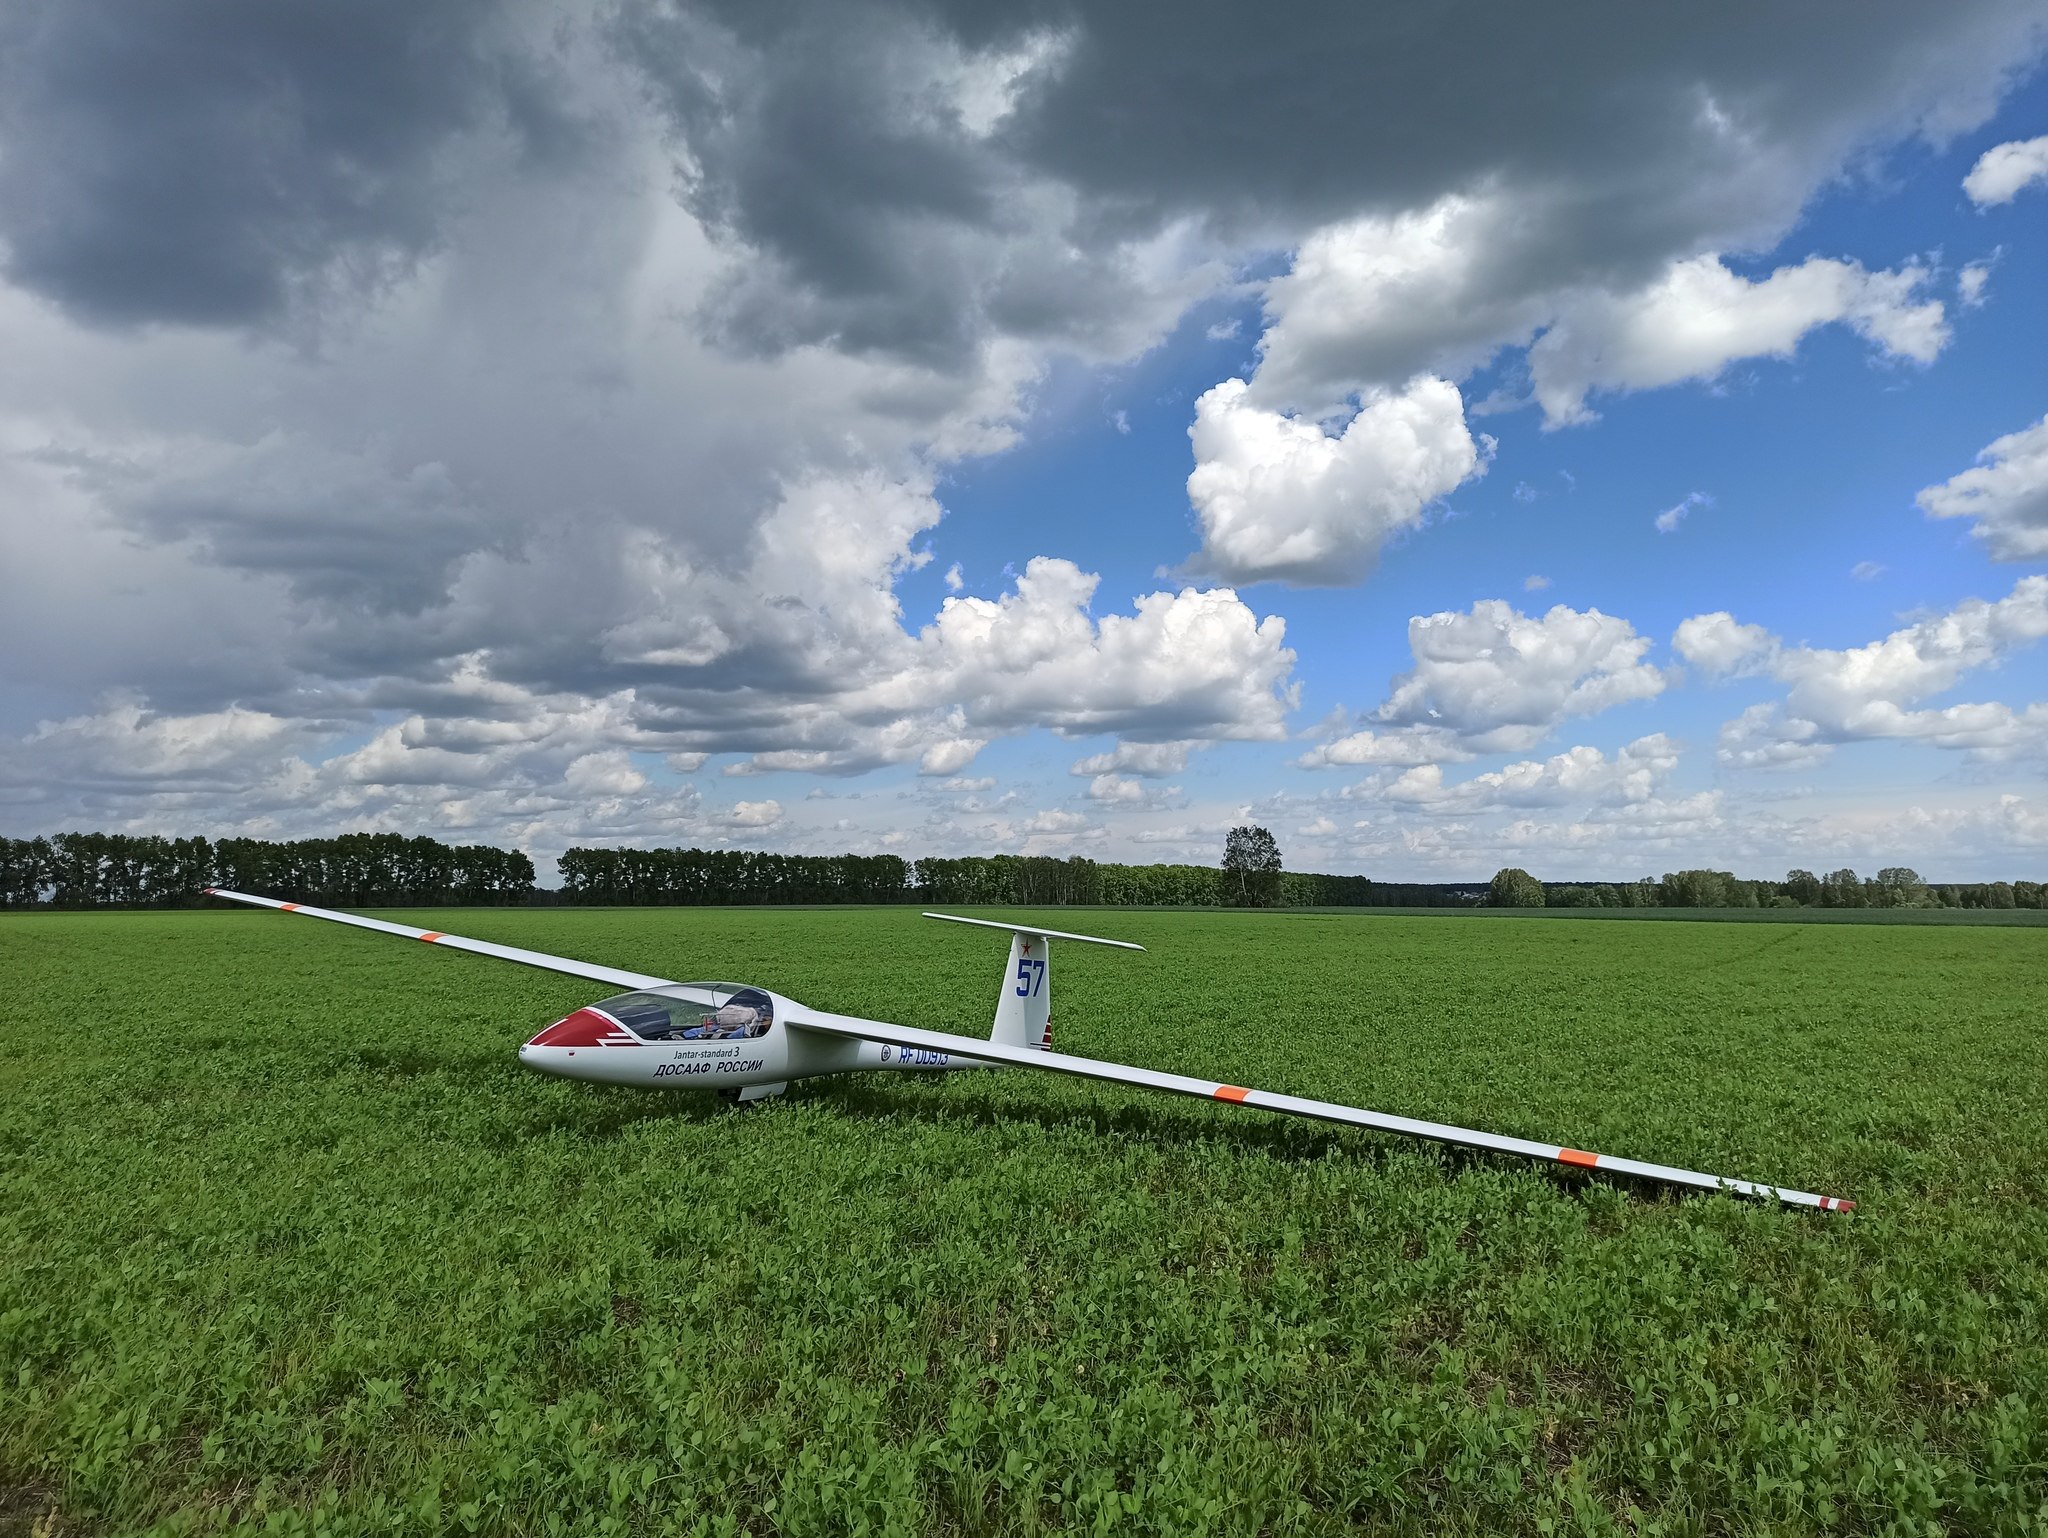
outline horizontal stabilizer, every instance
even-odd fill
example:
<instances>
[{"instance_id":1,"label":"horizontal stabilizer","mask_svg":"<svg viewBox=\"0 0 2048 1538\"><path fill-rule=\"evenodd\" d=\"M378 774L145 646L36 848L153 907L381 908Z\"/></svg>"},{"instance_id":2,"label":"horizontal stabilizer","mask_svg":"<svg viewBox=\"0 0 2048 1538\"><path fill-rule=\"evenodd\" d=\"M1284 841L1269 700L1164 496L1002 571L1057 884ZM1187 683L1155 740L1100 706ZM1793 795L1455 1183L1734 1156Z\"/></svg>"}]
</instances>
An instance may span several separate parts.
<instances>
[{"instance_id":1,"label":"horizontal stabilizer","mask_svg":"<svg viewBox=\"0 0 2048 1538\"><path fill-rule=\"evenodd\" d=\"M923 912L923 917L1005 931L1114 947L1143 952L1145 947L1134 943L1043 928L1034 924L973 918L934 912Z\"/></svg>"}]
</instances>

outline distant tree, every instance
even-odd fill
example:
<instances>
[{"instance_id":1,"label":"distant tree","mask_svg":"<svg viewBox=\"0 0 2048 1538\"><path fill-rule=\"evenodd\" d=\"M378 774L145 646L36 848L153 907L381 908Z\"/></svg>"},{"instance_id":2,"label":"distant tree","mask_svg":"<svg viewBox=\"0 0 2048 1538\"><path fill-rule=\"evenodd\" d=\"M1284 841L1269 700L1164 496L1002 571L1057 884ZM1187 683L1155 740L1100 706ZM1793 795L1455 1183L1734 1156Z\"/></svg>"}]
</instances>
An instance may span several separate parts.
<instances>
[{"instance_id":1,"label":"distant tree","mask_svg":"<svg viewBox=\"0 0 2048 1538\"><path fill-rule=\"evenodd\" d=\"M1885 907L1911 907L1928 906L1931 899L1928 888L1916 871L1906 867L1889 867L1880 870L1875 880L1874 905Z\"/></svg>"},{"instance_id":2,"label":"distant tree","mask_svg":"<svg viewBox=\"0 0 2048 1538\"><path fill-rule=\"evenodd\" d=\"M1818 906L1822 895L1822 882L1812 872L1802 869L1794 869L1788 872L1783 885L1785 895L1801 906Z\"/></svg>"},{"instance_id":3,"label":"distant tree","mask_svg":"<svg viewBox=\"0 0 2048 1538\"><path fill-rule=\"evenodd\" d=\"M1499 870L1493 877L1489 885L1488 905L1496 907L1522 907L1533 908L1545 906L1545 893L1541 883L1523 869L1510 867Z\"/></svg>"},{"instance_id":4,"label":"distant tree","mask_svg":"<svg viewBox=\"0 0 2048 1538\"><path fill-rule=\"evenodd\" d=\"M1823 881L1823 905L1829 907L1852 908L1865 906L1866 899L1863 884L1852 869L1845 867L1829 874Z\"/></svg>"},{"instance_id":5,"label":"distant tree","mask_svg":"<svg viewBox=\"0 0 2048 1538\"><path fill-rule=\"evenodd\" d=\"M2017 905L2013 886L2003 881L1997 881L1989 884L1986 890L1985 907L1993 909L2012 909Z\"/></svg>"},{"instance_id":6,"label":"distant tree","mask_svg":"<svg viewBox=\"0 0 2048 1538\"><path fill-rule=\"evenodd\" d=\"M1282 854L1273 835L1264 827L1245 825L1231 829L1227 835L1222 865L1229 902L1235 906L1269 907L1278 905L1282 894Z\"/></svg>"},{"instance_id":7,"label":"distant tree","mask_svg":"<svg viewBox=\"0 0 2048 1538\"><path fill-rule=\"evenodd\" d=\"M2013 890L2016 907L2039 908L2044 906L2044 889L2041 884L2026 880L2013 882Z\"/></svg>"},{"instance_id":8,"label":"distant tree","mask_svg":"<svg viewBox=\"0 0 2048 1538\"><path fill-rule=\"evenodd\" d=\"M1739 905L1731 901L1731 889L1736 882L1731 873L1699 869L1666 874L1659 886L1661 905L1672 907L1695 908L1714 908Z\"/></svg>"}]
</instances>

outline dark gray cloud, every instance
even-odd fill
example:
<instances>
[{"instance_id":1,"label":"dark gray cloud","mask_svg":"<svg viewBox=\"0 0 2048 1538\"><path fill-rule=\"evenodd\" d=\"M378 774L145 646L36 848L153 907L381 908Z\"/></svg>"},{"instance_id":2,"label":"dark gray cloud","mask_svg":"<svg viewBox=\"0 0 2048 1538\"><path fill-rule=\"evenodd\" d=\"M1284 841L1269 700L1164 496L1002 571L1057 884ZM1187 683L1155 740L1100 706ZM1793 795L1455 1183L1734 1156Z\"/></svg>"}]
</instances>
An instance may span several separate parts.
<instances>
[{"instance_id":1,"label":"dark gray cloud","mask_svg":"<svg viewBox=\"0 0 2048 1538\"><path fill-rule=\"evenodd\" d=\"M2038 0L1786 7L1759 3L1673 10L1616 0L1565 7L1505 7L1468 0L1405 9L1330 2L1265 9L1215 0L1178 4L782 3L705 0L628 11L615 36L675 125L692 208L764 255L763 283L735 288L712 313L730 341L762 349L819 341L926 356L963 347L990 325L1025 335L1080 334L1117 286L1112 253L1183 223L1203 228L1226 246L1290 245L1321 222L1423 207L1448 192L1513 188L1517 226L1501 279L1519 294L1576 283L1634 283L1675 255L1775 240L1814 187L1857 153L1918 129L1939 133L1975 122L2044 44ZM975 122L993 92L1009 110Z\"/></svg>"},{"instance_id":2,"label":"dark gray cloud","mask_svg":"<svg viewBox=\"0 0 2048 1538\"><path fill-rule=\"evenodd\" d=\"M173 0L136 7L105 0L14 0L0 24L0 216L11 278L97 323L241 324L276 316L298 288L326 279L369 283L430 245L446 202L461 190L438 157L453 138L495 113L545 153L566 133L534 69L493 40L496 7L487 0L365 0L340 6L274 4L264 0Z\"/></svg>"}]
</instances>

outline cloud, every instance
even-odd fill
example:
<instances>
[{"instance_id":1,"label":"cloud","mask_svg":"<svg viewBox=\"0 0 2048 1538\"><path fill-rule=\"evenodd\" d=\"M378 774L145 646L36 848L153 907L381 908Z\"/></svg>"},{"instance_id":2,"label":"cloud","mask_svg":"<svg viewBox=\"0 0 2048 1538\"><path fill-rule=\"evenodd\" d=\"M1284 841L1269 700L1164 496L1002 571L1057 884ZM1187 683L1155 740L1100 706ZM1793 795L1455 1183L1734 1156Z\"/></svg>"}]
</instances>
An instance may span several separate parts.
<instances>
[{"instance_id":1,"label":"cloud","mask_svg":"<svg viewBox=\"0 0 2048 1538\"><path fill-rule=\"evenodd\" d=\"M1918 493L1918 506L1936 518L1973 518L1972 536L1982 541L1995 561L2033 560L2048 557L2048 415L2040 423L1996 439L1977 455L1977 465Z\"/></svg>"},{"instance_id":2,"label":"cloud","mask_svg":"<svg viewBox=\"0 0 2048 1538\"><path fill-rule=\"evenodd\" d=\"M1738 654L1744 663L1768 656L1767 673L1789 687L1782 701L1753 705L1723 729L1718 757L1726 766L1742 768L1813 762L1841 743L1877 739L1911 740L1991 759L2048 749L2048 705L2012 706L1994 701L1914 709L1957 685L1966 676L2048 635L2048 576L2023 578L2001 601L1967 600L1947 613L1924 618L1863 646L1841 650L1785 645L1772 638L1758 639L1758 627L1736 627L1726 614L1697 617L1710 652L1735 631L1743 632Z\"/></svg>"},{"instance_id":3,"label":"cloud","mask_svg":"<svg viewBox=\"0 0 2048 1538\"><path fill-rule=\"evenodd\" d=\"M1312 418L1333 415L1356 390L1387 390L1428 372L1458 377L1484 362L1504 343L1526 343L1549 314L1546 298L1520 282L1503 255L1514 246L1515 207L1509 199L1453 194L1421 210L1342 222L1313 232L1297 249L1291 268L1265 286L1267 328L1260 341L1260 364L1252 388L1252 403L1270 410L1295 409Z\"/></svg>"},{"instance_id":4,"label":"cloud","mask_svg":"<svg viewBox=\"0 0 2048 1538\"><path fill-rule=\"evenodd\" d=\"M1651 643L1623 619L1557 605L1540 617L1528 617L1497 599L1476 601L1469 612L1449 611L1411 618L1407 634L1416 666L1393 681L1387 698L1371 717L1377 725L1315 748L1298 760L1304 767L1431 764L1533 747L1566 720L1655 697L1668 686L1664 672L1642 660Z\"/></svg>"},{"instance_id":5,"label":"cloud","mask_svg":"<svg viewBox=\"0 0 2048 1538\"><path fill-rule=\"evenodd\" d=\"M154 438L56 453L49 456L120 524L146 539L167 544L188 543L208 562L229 570L279 576L298 600L414 615L447 597L456 569L466 557L494 542L489 521L441 463L394 464L378 452L344 453L298 432L274 431L246 446L213 438Z\"/></svg>"},{"instance_id":6,"label":"cloud","mask_svg":"<svg viewBox=\"0 0 2048 1538\"><path fill-rule=\"evenodd\" d=\"M1605 800L1617 803L1642 803L1652 798L1677 767L1679 745L1662 733L1636 739L1609 758L1596 748L1580 745L1545 761L1525 760L1447 784L1440 764L1422 764L1345 789L1345 800L1378 802L1435 815L1471 816L1490 812Z\"/></svg>"},{"instance_id":7,"label":"cloud","mask_svg":"<svg viewBox=\"0 0 2048 1538\"><path fill-rule=\"evenodd\" d=\"M1091 781L1087 793L1091 800L1128 805L1143 803L1147 790L1141 781L1133 778L1111 774L1099 774Z\"/></svg>"},{"instance_id":8,"label":"cloud","mask_svg":"<svg viewBox=\"0 0 2048 1538\"><path fill-rule=\"evenodd\" d=\"M910 5L804 6L773 24L748 9L714 3L684 7L629 5L611 14L608 43L641 77L666 126L686 207L728 249L750 252L697 314L728 348L762 357L820 344L858 356L884 354L958 371L990 334L1010 335L1098 359L1128 355L1226 277L1189 220L1173 215L1110 226L1072 184L1015 152L1019 117L1069 65L1086 29L977 23L953 29Z\"/></svg>"},{"instance_id":9,"label":"cloud","mask_svg":"<svg viewBox=\"0 0 2048 1538\"><path fill-rule=\"evenodd\" d=\"M1871 581L1882 575L1886 568L1882 564L1864 559L1851 568L1850 576L1857 581Z\"/></svg>"},{"instance_id":10,"label":"cloud","mask_svg":"<svg viewBox=\"0 0 2048 1538\"><path fill-rule=\"evenodd\" d=\"M1071 766L1070 773L1082 776L1122 773L1155 778L1171 776L1184 772L1193 743L1185 741L1120 742L1110 752L1083 757Z\"/></svg>"},{"instance_id":11,"label":"cloud","mask_svg":"<svg viewBox=\"0 0 2048 1538\"><path fill-rule=\"evenodd\" d=\"M1524 578L1522 586L1525 592L1538 592L1548 589L1552 584L1549 577L1538 574L1533 574Z\"/></svg>"},{"instance_id":12,"label":"cloud","mask_svg":"<svg viewBox=\"0 0 2048 1538\"><path fill-rule=\"evenodd\" d=\"M1967 196L1980 208L2000 205L2010 202L2025 188L2048 178L2048 135L2028 140L2003 143L1983 152L1962 183Z\"/></svg>"},{"instance_id":13,"label":"cloud","mask_svg":"<svg viewBox=\"0 0 2048 1538\"><path fill-rule=\"evenodd\" d=\"M181 716L152 711L140 700L117 697L92 714L40 723L0 766L0 777L14 767L17 785L43 778L60 779L72 788L134 784L186 787L196 783L234 782L239 764L256 755L284 750L306 741L312 733L304 723L237 706Z\"/></svg>"},{"instance_id":14,"label":"cloud","mask_svg":"<svg viewBox=\"0 0 2048 1538\"><path fill-rule=\"evenodd\" d=\"M1064 560L1036 556L1002 599L951 597L911 645L908 667L851 702L849 708L896 718L937 698L958 701L962 719L972 728L996 733L1042 726L1070 735L1113 731L1135 741L1170 742L1194 737L1254 739L1279 737L1296 691L1288 680L1295 654L1284 646L1285 624L1276 616L1259 620L1232 590L1186 588L1139 597L1132 613L1092 619L1087 612L1099 579Z\"/></svg>"},{"instance_id":15,"label":"cloud","mask_svg":"<svg viewBox=\"0 0 2048 1538\"><path fill-rule=\"evenodd\" d=\"M138 22L90 0L32 12L0 62L0 499L0 656L15 658L14 735L0 752L26 826L391 827L524 842L730 840L739 830L688 784L714 754L749 770L814 774L913 764L946 779L984 743L1040 728L1142 744L1281 738L1298 689L1283 624L1220 586L1106 593L1079 564L1028 562L1013 588L920 614L901 597L945 511L937 490L961 460L1012 444L1053 369L1137 358L1200 304L1279 266L1300 281L1267 290L1269 333L1235 425L1275 462L1215 456L1245 538L1202 538L1218 572L1342 581L1480 463L1454 380L1490 349L1570 326L1582 295L1636 297L1703 252L1765 250L1848 159L1976 125L2041 41L2032 0L1888 12L1851 29L1799 13L1680 28L1636 10L1411 26L1335 6L1283 27L1215 12L1162 32L1152 14L1099 6L984 14L953 6L672 4L361 6L329 19L176 0ZM1481 736L1424 722L1377 724L1408 755L1470 753ZM1275 532L1299 546L1277 572L1256 539ZM1285 97L1243 93L1246 76L1291 81ZM1328 403L1355 419L1337 437L1315 426ZM1377 437L1407 418L1413 459Z\"/></svg>"},{"instance_id":16,"label":"cloud","mask_svg":"<svg viewBox=\"0 0 2048 1538\"><path fill-rule=\"evenodd\" d=\"M1317 586L1356 582L1369 571L1388 537L1421 521L1426 506L1484 469L1484 458L1466 427L1458 389L1439 378L1420 378L1400 392L1369 397L1334 438L1317 423L1264 410L1250 403L1246 383L1235 379L1217 385L1197 400L1195 424L1189 429L1197 463L1187 485L1202 530L1203 545L1189 565L1232 582L1282 580Z\"/></svg>"},{"instance_id":17,"label":"cloud","mask_svg":"<svg viewBox=\"0 0 2048 1538\"><path fill-rule=\"evenodd\" d=\"M467 139L490 131L530 154L570 153L577 130L550 107L541 60L522 48L498 7L465 0L429 12L400 0L374 0L328 16L251 4L168 4L138 15L99 0L36 9L0 63L0 208L10 277L94 324L240 324L272 321L309 290L375 288L403 274L430 249L464 190L458 168Z\"/></svg>"},{"instance_id":18,"label":"cloud","mask_svg":"<svg viewBox=\"0 0 2048 1538\"><path fill-rule=\"evenodd\" d=\"M1672 646L1686 662L1714 676L1733 676L1752 671L1766 663L1775 650L1778 643L1763 626L1739 623L1726 611L1694 616L1681 622L1673 636Z\"/></svg>"},{"instance_id":19,"label":"cloud","mask_svg":"<svg viewBox=\"0 0 2048 1538\"><path fill-rule=\"evenodd\" d=\"M1993 265L1992 261L1981 261L1964 265L1957 274L1957 290L1959 302L1966 308L1980 308L1986 301L1986 290Z\"/></svg>"},{"instance_id":20,"label":"cloud","mask_svg":"<svg viewBox=\"0 0 2048 1538\"><path fill-rule=\"evenodd\" d=\"M728 815L728 820L736 827L751 829L765 828L780 822L784 815L783 808L777 801L770 799L757 802L741 801L734 803Z\"/></svg>"},{"instance_id":21,"label":"cloud","mask_svg":"<svg viewBox=\"0 0 2048 1538\"><path fill-rule=\"evenodd\" d=\"M1695 491L1690 493L1678 503L1658 514L1654 520L1654 525L1659 533L1668 534L1674 532L1689 513L1700 507L1713 505L1713 497L1703 492Z\"/></svg>"},{"instance_id":22,"label":"cloud","mask_svg":"<svg viewBox=\"0 0 2048 1538\"><path fill-rule=\"evenodd\" d=\"M1920 266L1872 274L1855 262L1816 257L1752 282L1729 270L1718 257L1704 256L1675 263L1659 280L1635 292L1585 294L1562 305L1558 319L1529 349L1528 360L1535 396L1550 427L1590 420L1585 399L1596 390L1642 390L1690 380L1712 380L1738 359L1767 356L1789 358L1805 334L1823 324L1846 323L1886 354L1923 364L1933 361L1950 336L1941 301L1918 297L1933 274Z\"/></svg>"}]
</instances>

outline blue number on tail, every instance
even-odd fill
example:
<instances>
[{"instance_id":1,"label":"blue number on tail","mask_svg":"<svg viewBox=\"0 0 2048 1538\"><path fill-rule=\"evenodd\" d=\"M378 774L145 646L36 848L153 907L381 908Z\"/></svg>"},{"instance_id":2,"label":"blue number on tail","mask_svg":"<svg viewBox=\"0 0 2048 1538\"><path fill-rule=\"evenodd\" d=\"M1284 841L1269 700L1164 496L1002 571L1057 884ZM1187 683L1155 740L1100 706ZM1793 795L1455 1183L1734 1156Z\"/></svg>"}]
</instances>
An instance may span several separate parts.
<instances>
[{"instance_id":1,"label":"blue number on tail","mask_svg":"<svg viewBox=\"0 0 2048 1538\"><path fill-rule=\"evenodd\" d=\"M1016 995L1022 997L1032 996L1042 991L1046 972L1046 964L1044 960L1025 958L1018 962Z\"/></svg>"}]
</instances>

